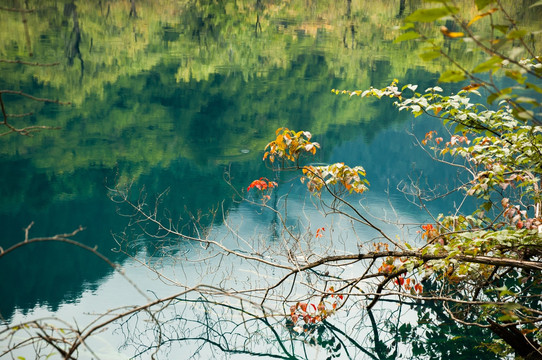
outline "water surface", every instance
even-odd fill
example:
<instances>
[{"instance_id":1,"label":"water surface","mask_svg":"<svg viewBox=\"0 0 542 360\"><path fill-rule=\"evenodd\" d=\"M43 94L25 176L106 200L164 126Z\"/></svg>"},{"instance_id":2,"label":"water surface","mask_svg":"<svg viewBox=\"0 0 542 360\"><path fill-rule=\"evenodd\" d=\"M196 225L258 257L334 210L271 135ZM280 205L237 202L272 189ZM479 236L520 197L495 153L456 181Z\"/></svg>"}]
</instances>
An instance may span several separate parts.
<instances>
[{"instance_id":1,"label":"water surface","mask_svg":"<svg viewBox=\"0 0 542 360\"><path fill-rule=\"evenodd\" d=\"M315 161L327 163L337 161L364 166L372 188L364 201L378 214L391 214L390 200L400 220L416 225L428 217L396 190L401 181L424 174L435 184L445 184L456 173L439 166L421 152L414 139L439 125L425 118L414 121L406 114L397 112L389 101L350 99L330 93L332 88L349 89L386 86L396 77L404 84L415 83L422 89L434 85L444 66L438 61L423 64L411 43L393 44L403 17L421 5L416 1L391 1L234 1L137 1L137 16L131 16L129 2L27 1L27 6L35 11L25 14L2 12L3 29L0 33L0 58L55 65L46 67L0 62L1 87L72 103L66 106L35 101L13 95L2 96L9 113L33 113L16 121L18 126L39 124L61 128L38 132L29 137L12 134L0 138L0 219L0 244L4 249L24 239L23 229L33 222L29 235L37 237L70 232L81 225L86 229L74 238L97 249L116 262L122 263L142 288L160 293L168 289L137 267L135 262L110 249L117 247L112 235L124 232L128 220L118 214L117 205L108 198L112 187L129 184L136 193L142 189L151 197L168 190L164 205L173 217L189 224L187 213L217 208L220 204L233 220L266 227L271 219L231 201L232 189L223 179L227 170L235 188L242 189L259 176L272 176L261 162L262 150L279 126L311 131L323 148ZM2 277L0 313L7 321L52 314L76 318L85 312L99 312L138 297L121 289L123 280L98 259L81 250L62 244L35 244L4 257L0 263ZM147 239L140 242L144 257ZM294 192L303 193L300 184L294 186ZM367 240L372 240L375 234L366 233ZM293 209L304 204L292 202Z\"/></svg>"}]
</instances>

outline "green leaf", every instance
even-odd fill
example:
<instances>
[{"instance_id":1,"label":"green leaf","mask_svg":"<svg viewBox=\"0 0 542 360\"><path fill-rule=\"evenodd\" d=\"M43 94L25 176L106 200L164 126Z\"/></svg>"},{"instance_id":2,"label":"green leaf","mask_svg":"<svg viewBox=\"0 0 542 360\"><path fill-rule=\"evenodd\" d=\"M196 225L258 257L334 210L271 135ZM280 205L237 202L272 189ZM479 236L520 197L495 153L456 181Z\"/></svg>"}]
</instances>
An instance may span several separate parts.
<instances>
[{"instance_id":1,"label":"green leaf","mask_svg":"<svg viewBox=\"0 0 542 360\"><path fill-rule=\"evenodd\" d=\"M407 32L402 34L394 40L394 43L398 43L403 41L415 39L420 37L420 34L414 31L409 31Z\"/></svg>"},{"instance_id":2,"label":"green leaf","mask_svg":"<svg viewBox=\"0 0 542 360\"><path fill-rule=\"evenodd\" d=\"M501 57L496 56L494 56L487 61L486 61L476 66L472 71L474 73L484 72L492 70L495 70L501 67L502 61Z\"/></svg>"},{"instance_id":3,"label":"green leaf","mask_svg":"<svg viewBox=\"0 0 542 360\"><path fill-rule=\"evenodd\" d=\"M506 33L506 38L511 39L517 39L521 38L527 34L528 33L527 30L521 29L511 30L507 35Z\"/></svg>"},{"instance_id":4,"label":"green leaf","mask_svg":"<svg viewBox=\"0 0 542 360\"><path fill-rule=\"evenodd\" d=\"M522 75L519 71L513 71L507 70L506 72L505 70L505 75L510 78L521 84L525 83L526 77Z\"/></svg>"},{"instance_id":5,"label":"green leaf","mask_svg":"<svg viewBox=\"0 0 542 360\"><path fill-rule=\"evenodd\" d=\"M455 7L440 7L442 8L419 9L414 12L407 17L404 21L411 22L432 22L446 16L457 13L459 9Z\"/></svg>"},{"instance_id":6,"label":"green leaf","mask_svg":"<svg viewBox=\"0 0 542 360\"><path fill-rule=\"evenodd\" d=\"M509 98L508 93L509 95L512 91L512 88L508 87L510 88L505 88L500 90L499 92L493 93L492 94L488 96L487 101L490 105L496 100L500 100L504 98Z\"/></svg>"},{"instance_id":7,"label":"green leaf","mask_svg":"<svg viewBox=\"0 0 542 360\"><path fill-rule=\"evenodd\" d=\"M492 207L493 203L490 201L486 202L485 202L480 206L486 211L490 211Z\"/></svg>"},{"instance_id":8,"label":"green leaf","mask_svg":"<svg viewBox=\"0 0 542 360\"><path fill-rule=\"evenodd\" d=\"M476 0L475 2L478 9L479 10L483 9L484 8L488 5L495 2L495 0Z\"/></svg>"},{"instance_id":9,"label":"green leaf","mask_svg":"<svg viewBox=\"0 0 542 360\"><path fill-rule=\"evenodd\" d=\"M528 110L524 111L522 111L517 113L517 117L521 119L528 120L533 118L534 117L534 113L532 111Z\"/></svg>"},{"instance_id":10,"label":"green leaf","mask_svg":"<svg viewBox=\"0 0 542 360\"><path fill-rule=\"evenodd\" d=\"M528 97L521 96L517 98L516 97L515 102L520 103L528 103L534 106L539 106L539 103L536 99Z\"/></svg>"},{"instance_id":11,"label":"green leaf","mask_svg":"<svg viewBox=\"0 0 542 360\"><path fill-rule=\"evenodd\" d=\"M459 133L463 132L466 128L465 125L461 124L462 123L457 123L457 124L454 129L454 133Z\"/></svg>"},{"instance_id":12,"label":"green leaf","mask_svg":"<svg viewBox=\"0 0 542 360\"><path fill-rule=\"evenodd\" d=\"M490 104L491 105L499 95L499 93L492 93L492 94L488 96L487 100L488 104Z\"/></svg>"},{"instance_id":13,"label":"green leaf","mask_svg":"<svg viewBox=\"0 0 542 360\"><path fill-rule=\"evenodd\" d=\"M508 32L509 28L509 26L507 25L499 25L495 24L497 25L492 25L493 28L497 30L503 34L506 34Z\"/></svg>"},{"instance_id":14,"label":"green leaf","mask_svg":"<svg viewBox=\"0 0 542 360\"><path fill-rule=\"evenodd\" d=\"M542 4L542 0L539 0L539 1L535 3L528 7L531 8L538 6L541 6Z\"/></svg>"},{"instance_id":15,"label":"green leaf","mask_svg":"<svg viewBox=\"0 0 542 360\"><path fill-rule=\"evenodd\" d=\"M424 61L428 61L432 60L441 56L441 55L440 51L428 51L430 52L425 52L419 55L420 58Z\"/></svg>"},{"instance_id":16,"label":"green leaf","mask_svg":"<svg viewBox=\"0 0 542 360\"><path fill-rule=\"evenodd\" d=\"M448 70L441 74L441 75L439 79L439 82L456 82L465 80L466 78L465 74L461 71L457 70Z\"/></svg>"},{"instance_id":17,"label":"green leaf","mask_svg":"<svg viewBox=\"0 0 542 360\"><path fill-rule=\"evenodd\" d=\"M542 88L534 84L530 83L526 83L526 87L529 89L532 89L539 93L542 93Z\"/></svg>"}]
</instances>

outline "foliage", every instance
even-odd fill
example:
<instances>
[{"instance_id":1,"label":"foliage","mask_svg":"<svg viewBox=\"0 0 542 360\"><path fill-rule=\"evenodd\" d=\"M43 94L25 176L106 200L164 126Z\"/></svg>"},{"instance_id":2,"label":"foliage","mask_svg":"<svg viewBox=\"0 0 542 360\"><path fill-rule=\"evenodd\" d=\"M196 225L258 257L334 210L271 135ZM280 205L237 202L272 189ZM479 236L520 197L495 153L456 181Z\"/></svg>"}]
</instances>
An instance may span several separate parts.
<instances>
[{"instance_id":1,"label":"foliage","mask_svg":"<svg viewBox=\"0 0 542 360\"><path fill-rule=\"evenodd\" d=\"M442 1L440 7L417 10L406 18L405 32L397 41L421 39L436 57L441 56L448 58L456 68L445 71L440 78L440 82L459 81L469 78L472 82L454 95L445 96L441 87L431 87L422 92L416 92L418 86L409 84L399 88L395 79L387 88L350 91L333 90L335 94L344 93L354 96L398 99L393 103L400 110L408 110L417 117L423 114L441 119L446 126L447 134L440 135L431 129L420 142L435 159L447 162L465 171L456 190L478 200L478 209L470 214L457 207L451 216L441 214L433 218L436 223L423 225L422 238L428 242L420 248L405 242L406 247L417 250L420 255L408 258L403 265L407 273L438 282L438 292L425 291L424 296L459 302L446 308L456 322L490 328L520 356L539 356L535 338L540 337L540 276L542 252L542 222L540 184L542 172L542 132L541 121L538 117L541 106L539 99L540 88L535 82L542 78L542 64L526 43L527 34L534 38L535 33L519 28L498 1L476 2L480 11L489 4L495 6L477 15L468 22L458 15L459 10L452 1ZM431 23L445 17L451 17L455 25L464 31L451 32L445 27L440 28L444 37L470 40L476 48L489 54L490 58L470 69L454 59L431 38L424 34L420 23ZM505 36L497 40L493 31L489 37L474 36L471 25L487 17L492 19L498 11L508 23L505 27L491 20L491 27ZM513 81L513 85L502 88L497 85L496 77L500 72ZM487 90L487 105L471 100L471 96L480 96L479 88ZM518 337L523 341L534 333L529 345L518 345ZM521 335L501 330L505 328L512 329L520 327ZM480 77L479 73L489 73L489 79ZM520 54L531 55L530 59L519 58ZM396 268L380 267L388 273ZM487 106L498 103L497 108ZM430 58L427 52L421 57ZM439 258L430 260L431 255Z\"/></svg>"},{"instance_id":2,"label":"foliage","mask_svg":"<svg viewBox=\"0 0 542 360\"><path fill-rule=\"evenodd\" d=\"M454 1L440 0L436 6L411 12L399 41L416 40L426 46L422 59L444 58L459 67L442 72L441 81L473 80L456 94L446 96L439 85L417 93L418 87L410 84L400 88L396 79L388 88L332 92L380 99L393 98L399 110L408 110L420 119L435 117L447 125L444 131L429 130L419 142L430 156L461 171L455 191L476 203L476 210L451 205L449 214L427 214L432 220L414 226L419 236L394 236L365 211L363 194L369 186L364 168L340 163L317 165L312 161L320 149L309 131L295 131L281 126L265 149L264 158L275 171L298 171L322 217L292 224L287 194L278 195L278 183L263 177L244 185L236 200L272 216L272 235L244 239L225 213L221 214L223 223L218 231L193 215L193 231L186 231L168 210L163 210L161 193L154 204L142 191L135 195L122 183L109 194L129 221L128 230L116 236L118 250L137 260L138 243L129 236L131 230L165 245L161 250L180 265L181 280L150 261L141 261L141 265L179 291L141 305L110 311L85 328L46 321L7 327L0 335L13 346L5 354L22 346L45 343L42 349L53 349L69 359L91 335L117 320L140 357L154 357L170 345L196 344L195 354L207 345L227 354L296 359L314 358L322 347L329 358L344 357L396 358L402 346L410 344L407 355L432 357L467 350L448 340L443 347L434 338L453 340L449 323L481 328L487 337L490 331L502 341L487 340L487 346L504 356L512 352L524 358L539 358L542 316L540 180L542 139L539 122L539 57L518 61L514 43L528 49L524 36L538 36L509 22L506 29L492 20L490 30L477 37L471 30L488 19L511 19L499 1L476 1L478 12L464 21L462 8ZM222 7L223 3L188 2L185 14L213 25L191 33L203 44L216 35L212 30L228 28L232 8L225 8L216 20L206 5ZM443 45L471 46L489 53L489 60L455 61ZM208 81L216 71L212 67L202 66L199 77L181 70L176 81ZM353 242L333 231L346 229L343 220L356 231L358 224L372 232ZM407 305L418 308L420 329L413 328L401 311ZM488 106L469 99L483 89L488 92ZM515 85L501 88L496 78L500 71ZM265 198L262 202L246 194L256 191ZM435 320L424 310L433 306L436 316ZM495 38L493 30L502 31L505 40ZM281 12L281 7L272 3L267 10ZM422 341L415 331L426 331L427 339ZM179 243L189 248L184 255L178 251ZM419 196L420 207L426 210L425 197ZM28 339L19 338L21 329L28 333ZM424 191L412 183L413 194ZM445 18L446 25L432 26ZM378 322L375 318L376 311L382 314Z\"/></svg>"}]
</instances>

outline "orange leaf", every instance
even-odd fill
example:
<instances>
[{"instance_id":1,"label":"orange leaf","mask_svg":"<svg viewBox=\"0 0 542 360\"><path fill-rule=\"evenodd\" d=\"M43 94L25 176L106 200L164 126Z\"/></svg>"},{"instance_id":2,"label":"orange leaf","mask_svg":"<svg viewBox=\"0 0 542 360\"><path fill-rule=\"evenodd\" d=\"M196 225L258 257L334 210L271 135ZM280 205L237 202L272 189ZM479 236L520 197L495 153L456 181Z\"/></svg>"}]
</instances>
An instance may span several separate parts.
<instances>
[{"instance_id":1,"label":"orange leaf","mask_svg":"<svg viewBox=\"0 0 542 360\"><path fill-rule=\"evenodd\" d=\"M482 86L484 85L480 83L473 83L471 84L466 86L461 89L468 91L476 90Z\"/></svg>"},{"instance_id":2,"label":"orange leaf","mask_svg":"<svg viewBox=\"0 0 542 360\"><path fill-rule=\"evenodd\" d=\"M451 32L444 26L442 26L440 30L445 36L452 38L459 38L464 36L464 33L462 32Z\"/></svg>"},{"instance_id":3,"label":"orange leaf","mask_svg":"<svg viewBox=\"0 0 542 360\"><path fill-rule=\"evenodd\" d=\"M318 306L318 310L319 312L323 312L325 310L325 306L323 302L320 302Z\"/></svg>"}]
</instances>

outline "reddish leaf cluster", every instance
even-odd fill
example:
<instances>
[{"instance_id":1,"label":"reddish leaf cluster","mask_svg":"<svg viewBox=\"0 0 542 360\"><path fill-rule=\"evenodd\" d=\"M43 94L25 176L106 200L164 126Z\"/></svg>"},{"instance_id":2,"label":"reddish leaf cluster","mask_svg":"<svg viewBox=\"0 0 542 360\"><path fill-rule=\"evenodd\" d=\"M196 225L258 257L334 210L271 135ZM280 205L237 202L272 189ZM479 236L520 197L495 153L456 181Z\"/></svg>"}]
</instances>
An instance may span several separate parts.
<instances>
[{"instance_id":1,"label":"reddish leaf cluster","mask_svg":"<svg viewBox=\"0 0 542 360\"><path fill-rule=\"evenodd\" d=\"M383 263L378 269L379 273L386 274L386 275L390 274L396 269L395 265L386 263Z\"/></svg>"},{"instance_id":2,"label":"reddish leaf cluster","mask_svg":"<svg viewBox=\"0 0 542 360\"><path fill-rule=\"evenodd\" d=\"M344 298L342 294L337 295L333 294L335 288L331 287L328 292L332 293L328 298L332 300L327 302L324 297L317 305L310 303L302 302L298 302L290 307L290 315L292 322L296 325L300 319L307 325L320 322L335 312L340 303Z\"/></svg>"},{"instance_id":3,"label":"reddish leaf cluster","mask_svg":"<svg viewBox=\"0 0 542 360\"><path fill-rule=\"evenodd\" d=\"M410 278L405 278L404 276L400 276L394 280L394 283L402 288L407 291L412 291L412 290L417 293L421 293L423 290L423 286L418 282L417 281Z\"/></svg>"},{"instance_id":4,"label":"reddish leaf cluster","mask_svg":"<svg viewBox=\"0 0 542 360\"><path fill-rule=\"evenodd\" d=\"M393 280L395 284L407 291L409 291L414 294L416 293L420 294L423 290L423 286L413 278L406 278L405 275L400 275ZM379 273L387 276L385 277L395 277L394 271L402 269L400 265L398 268L395 264L397 258L391 257L387 257L380 267L378 269ZM426 229L433 229L432 225L429 224L425 225ZM402 259L397 259L401 262L405 262Z\"/></svg>"},{"instance_id":5,"label":"reddish leaf cluster","mask_svg":"<svg viewBox=\"0 0 542 360\"><path fill-rule=\"evenodd\" d=\"M521 210L519 206L510 204L508 198L502 198L501 203L504 209L503 216L508 219L512 225L516 224L515 225L517 229L522 229L524 228L530 230L538 229L542 229L542 218L529 218L527 215L527 211Z\"/></svg>"},{"instance_id":6,"label":"reddish leaf cluster","mask_svg":"<svg viewBox=\"0 0 542 360\"><path fill-rule=\"evenodd\" d=\"M425 134L425 138L420 142L424 145L426 145L429 141L434 139L437 144L441 144L439 143L443 141L443 138L441 137L436 137L437 133L437 132L433 130Z\"/></svg>"},{"instance_id":7,"label":"reddish leaf cluster","mask_svg":"<svg viewBox=\"0 0 542 360\"><path fill-rule=\"evenodd\" d=\"M325 228L323 227L318 229L317 230L315 237L318 238L320 238L324 236L323 233L325 230Z\"/></svg>"},{"instance_id":8,"label":"reddish leaf cluster","mask_svg":"<svg viewBox=\"0 0 542 360\"><path fill-rule=\"evenodd\" d=\"M256 180L253 181L247 188L247 192L251 190L253 188L255 188L262 191L273 188L278 186L277 182L270 181L266 178L262 177L260 179Z\"/></svg>"},{"instance_id":9,"label":"reddish leaf cluster","mask_svg":"<svg viewBox=\"0 0 542 360\"><path fill-rule=\"evenodd\" d=\"M432 224L426 224L421 226L424 231L422 234L422 239L430 240L434 238L438 235L438 233L437 229L434 228Z\"/></svg>"},{"instance_id":10,"label":"reddish leaf cluster","mask_svg":"<svg viewBox=\"0 0 542 360\"><path fill-rule=\"evenodd\" d=\"M461 143L470 144L470 141L466 136L462 135L452 135L449 142L445 143L447 147L454 146Z\"/></svg>"}]
</instances>

